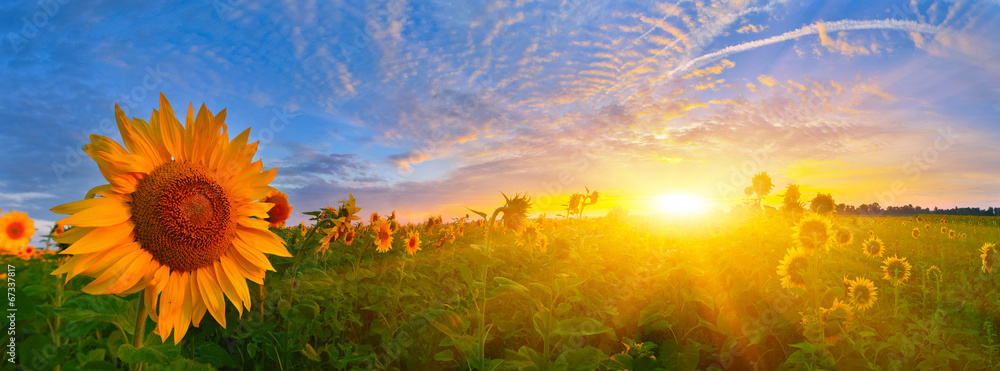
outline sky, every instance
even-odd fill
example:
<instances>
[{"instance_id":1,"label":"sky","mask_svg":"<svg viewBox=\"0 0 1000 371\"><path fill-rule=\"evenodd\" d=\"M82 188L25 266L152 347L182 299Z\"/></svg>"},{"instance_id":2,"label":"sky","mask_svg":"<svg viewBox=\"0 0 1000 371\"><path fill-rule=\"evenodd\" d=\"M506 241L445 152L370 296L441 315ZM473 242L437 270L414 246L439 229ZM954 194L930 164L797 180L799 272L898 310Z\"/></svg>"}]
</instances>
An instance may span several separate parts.
<instances>
[{"instance_id":1,"label":"sky","mask_svg":"<svg viewBox=\"0 0 1000 371\"><path fill-rule=\"evenodd\" d=\"M270 1L230 0L177 2L42 0L0 4L0 158L0 210L27 212L39 228L61 218L49 208L82 198L89 188L108 183L82 149L93 133L121 141L113 120L116 102L129 117L148 118L163 93L179 113L190 103L217 112L225 107L230 134L250 128L265 168L279 169L272 185L289 195L295 223L306 219L301 213L333 205L353 193L363 213L396 211L401 219L416 221L438 214L447 219L501 206L504 194L528 193L534 201L536 214L556 215L571 194L589 188L603 194L590 215L602 215L617 204L637 213L650 212L653 196L678 193L699 196L720 210L740 201L752 175L766 170L776 187L763 203L779 207L782 187L798 183L806 202L817 192L831 193L838 203L937 206L1000 206L1000 155L1000 41L1000 1L917 0L907 1L506 1Z\"/></svg>"}]
</instances>

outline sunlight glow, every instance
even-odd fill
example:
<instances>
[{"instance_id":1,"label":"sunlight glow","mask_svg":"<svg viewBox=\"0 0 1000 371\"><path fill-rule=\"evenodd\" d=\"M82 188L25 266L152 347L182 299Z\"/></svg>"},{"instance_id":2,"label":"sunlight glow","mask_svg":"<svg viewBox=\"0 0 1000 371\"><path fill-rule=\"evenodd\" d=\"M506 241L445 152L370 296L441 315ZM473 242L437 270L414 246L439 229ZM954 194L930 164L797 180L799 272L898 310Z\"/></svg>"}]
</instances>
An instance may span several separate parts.
<instances>
[{"instance_id":1,"label":"sunlight glow","mask_svg":"<svg viewBox=\"0 0 1000 371\"><path fill-rule=\"evenodd\" d=\"M709 207L705 200L696 195L680 193L660 195L654 199L656 209L661 213L673 216L691 216L703 214L707 212Z\"/></svg>"}]
</instances>

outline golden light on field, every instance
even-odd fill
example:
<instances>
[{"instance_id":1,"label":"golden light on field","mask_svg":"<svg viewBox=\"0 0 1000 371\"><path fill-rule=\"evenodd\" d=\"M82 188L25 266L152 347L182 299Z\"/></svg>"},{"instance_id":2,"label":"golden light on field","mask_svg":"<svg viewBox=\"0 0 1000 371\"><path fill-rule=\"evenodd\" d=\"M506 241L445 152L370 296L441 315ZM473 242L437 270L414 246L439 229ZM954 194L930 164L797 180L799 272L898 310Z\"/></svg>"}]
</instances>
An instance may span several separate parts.
<instances>
[{"instance_id":1,"label":"golden light on field","mask_svg":"<svg viewBox=\"0 0 1000 371\"><path fill-rule=\"evenodd\" d=\"M671 216L693 216L705 214L709 211L710 205L701 197L697 195L688 193L671 193L658 196L654 198L654 203L655 209L659 213Z\"/></svg>"}]
</instances>

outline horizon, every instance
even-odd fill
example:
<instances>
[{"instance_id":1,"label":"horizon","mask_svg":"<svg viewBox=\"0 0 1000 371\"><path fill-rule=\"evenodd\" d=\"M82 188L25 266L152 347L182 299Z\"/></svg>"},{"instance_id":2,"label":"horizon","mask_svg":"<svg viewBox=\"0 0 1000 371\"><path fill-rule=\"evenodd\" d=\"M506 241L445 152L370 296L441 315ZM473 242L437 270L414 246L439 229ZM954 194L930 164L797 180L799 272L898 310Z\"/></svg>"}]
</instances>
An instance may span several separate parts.
<instances>
[{"instance_id":1,"label":"horizon","mask_svg":"<svg viewBox=\"0 0 1000 371\"><path fill-rule=\"evenodd\" d=\"M122 142L113 118L116 102L129 117L148 118L163 93L180 116L189 102L217 113L225 107L230 134L251 128L251 141L261 141L255 158L278 171L271 185L288 194L293 210L289 226L308 219L301 213L335 205L353 193L363 214L396 212L402 222L420 222L430 216L455 217L502 205L503 194L526 193L533 198L532 215L555 216L572 193L597 190L602 197L583 214L599 216L618 205L636 214L658 212L654 201L674 196L699 199L706 212L740 204L753 175L766 170L775 185L763 204L779 207L784 186L797 183L806 204L816 193L831 194L836 203L935 208L1000 207L1000 166L994 149L1000 134L1000 45L990 38L1000 33L1000 2L915 1L906 4L890 1L804 4L781 0L729 3L565 2L558 4L531 1L447 4L441 2L275 5L246 1L123 4L107 1L80 3L50 1L0 5L0 68L7 104L0 108L5 161L0 164L0 210L21 211L36 221L35 241L59 217L48 208L78 199L93 186L108 183L81 148L94 133Z\"/></svg>"}]
</instances>

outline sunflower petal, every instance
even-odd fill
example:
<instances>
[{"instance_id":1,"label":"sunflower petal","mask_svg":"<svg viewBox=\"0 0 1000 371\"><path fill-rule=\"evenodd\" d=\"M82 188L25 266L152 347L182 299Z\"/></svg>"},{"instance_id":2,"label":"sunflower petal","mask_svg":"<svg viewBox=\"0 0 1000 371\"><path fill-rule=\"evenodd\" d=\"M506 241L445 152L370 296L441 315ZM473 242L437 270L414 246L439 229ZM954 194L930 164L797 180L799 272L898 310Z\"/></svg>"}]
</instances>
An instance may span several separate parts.
<instances>
[{"instance_id":1,"label":"sunflower petal","mask_svg":"<svg viewBox=\"0 0 1000 371\"><path fill-rule=\"evenodd\" d=\"M289 257L293 256L287 250L284 245L284 241L279 237L265 228L257 229L238 228L237 239L241 239L248 245L263 253L284 257Z\"/></svg>"},{"instance_id":2,"label":"sunflower petal","mask_svg":"<svg viewBox=\"0 0 1000 371\"><path fill-rule=\"evenodd\" d=\"M214 262L209 269L214 269L214 274L222 291L236 307L241 317L243 312L243 303L242 298L239 294L234 284L230 280L227 274L225 273L221 262Z\"/></svg>"},{"instance_id":3,"label":"sunflower petal","mask_svg":"<svg viewBox=\"0 0 1000 371\"><path fill-rule=\"evenodd\" d=\"M208 267L197 270L197 281L200 291L202 300L208 308L209 312L223 328L226 328L226 322L225 313L226 305L222 290L219 286L215 276L214 269Z\"/></svg>"},{"instance_id":4,"label":"sunflower petal","mask_svg":"<svg viewBox=\"0 0 1000 371\"><path fill-rule=\"evenodd\" d=\"M111 226L97 228L92 231L81 238L64 251L60 252L62 254L75 254L93 253L105 250L117 245L130 236L134 229L131 220L127 222ZM69 231L75 230L75 227Z\"/></svg>"},{"instance_id":5,"label":"sunflower petal","mask_svg":"<svg viewBox=\"0 0 1000 371\"><path fill-rule=\"evenodd\" d=\"M130 212L128 206L124 205L122 200L114 198L95 198L87 201L91 201L89 208L79 211L68 217L62 219L57 222L62 225L69 225L87 227L101 227L114 225L123 223L130 218Z\"/></svg>"}]
</instances>

